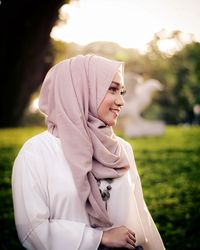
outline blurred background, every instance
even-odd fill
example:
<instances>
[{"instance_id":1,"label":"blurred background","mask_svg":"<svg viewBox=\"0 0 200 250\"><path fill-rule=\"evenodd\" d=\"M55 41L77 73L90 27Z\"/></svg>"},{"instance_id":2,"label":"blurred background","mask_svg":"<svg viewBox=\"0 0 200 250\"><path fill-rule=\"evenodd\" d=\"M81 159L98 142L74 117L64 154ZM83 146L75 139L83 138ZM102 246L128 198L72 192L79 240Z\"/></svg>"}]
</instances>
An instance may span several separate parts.
<instances>
[{"instance_id":1,"label":"blurred background","mask_svg":"<svg viewBox=\"0 0 200 250\"><path fill-rule=\"evenodd\" d=\"M41 85L46 73L50 67L62 60L80 54L93 53L125 62L125 84L127 91L125 98L126 104L122 112L115 130L117 134L123 137L131 143L135 154L136 162L141 178L146 202L160 232L167 249L199 249L200 243L200 231L198 226L200 219L200 188L199 184L200 174L200 66L200 0L78 0L74 1L54 0L23 0L19 1L4 0L0 2L0 24L1 34L0 45L1 57L0 124L0 224L1 229L0 249L22 249L17 237L14 224L11 189L11 173L14 160L22 144L30 137L46 129L44 117L38 110L38 97Z\"/></svg>"}]
</instances>

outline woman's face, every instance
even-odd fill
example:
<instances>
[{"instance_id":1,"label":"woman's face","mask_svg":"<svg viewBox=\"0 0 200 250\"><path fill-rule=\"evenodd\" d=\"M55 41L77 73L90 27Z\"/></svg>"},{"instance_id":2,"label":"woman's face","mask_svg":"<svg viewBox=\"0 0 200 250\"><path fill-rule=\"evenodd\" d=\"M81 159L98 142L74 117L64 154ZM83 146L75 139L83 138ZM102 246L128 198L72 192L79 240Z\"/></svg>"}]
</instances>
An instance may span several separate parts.
<instances>
[{"instance_id":1,"label":"woman's face","mask_svg":"<svg viewBox=\"0 0 200 250\"><path fill-rule=\"evenodd\" d=\"M124 101L123 96L125 93L123 79L121 72L117 72L113 79L109 88L102 102L99 107L97 112L98 114L98 118L103 121L106 125L111 126L112 126L116 125L118 116L122 106L124 105Z\"/></svg>"}]
</instances>

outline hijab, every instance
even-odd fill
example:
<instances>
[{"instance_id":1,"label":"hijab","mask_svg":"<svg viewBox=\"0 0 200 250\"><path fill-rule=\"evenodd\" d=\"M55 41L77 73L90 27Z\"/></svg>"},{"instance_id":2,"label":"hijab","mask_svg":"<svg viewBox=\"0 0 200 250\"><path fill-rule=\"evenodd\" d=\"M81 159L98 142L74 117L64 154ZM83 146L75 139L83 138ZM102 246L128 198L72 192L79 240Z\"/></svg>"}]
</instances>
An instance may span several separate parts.
<instances>
[{"instance_id":1,"label":"hijab","mask_svg":"<svg viewBox=\"0 0 200 250\"><path fill-rule=\"evenodd\" d=\"M123 64L120 62L111 60L95 55L81 55L62 61L51 68L47 74L42 85L39 98L39 105L40 111L46 115L46 120L49 131L54 135L60 139L65 158L70 166L74 180L80 199L84 206L88 214L89 222L92 227L108 227L113 225L109 218L97 184L97 180L109 178L117 178L123 175L129 167L127 156L123 146L119 143L115 134L110 126L106 126L98 117L97 111L116 73Z\"/></svg>"}]
</instances>

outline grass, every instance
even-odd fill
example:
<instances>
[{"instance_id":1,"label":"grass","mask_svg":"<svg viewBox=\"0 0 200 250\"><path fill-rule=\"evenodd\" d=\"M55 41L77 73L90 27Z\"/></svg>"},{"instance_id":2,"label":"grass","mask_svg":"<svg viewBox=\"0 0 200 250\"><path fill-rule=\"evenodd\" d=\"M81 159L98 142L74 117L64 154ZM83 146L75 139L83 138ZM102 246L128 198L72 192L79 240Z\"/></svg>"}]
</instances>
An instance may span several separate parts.
<instances>
[{"instance_id":1,"label":"grass","mask_svg":"<svg viewBox=\"0 0 200 250\"><path fill-rule=\"evenodd\" d=\"M196 127L191 128L185 127L168 127L164 136L156 138L148 138L129 140L133 148L137 165L141 178L146 202L153 217L156 222L167 249L199 249L200 243L200 232L198 223L200 220L200 187L199 183L200 177L200 128Z\"/></svg>"},{"instance_id":2,"label":"grass","mask_svg":"<svg viewBox=\"0 0 200 250\"><path fill-rule=\"evenodd\" d=\"M161 137L142 138L132 139L126 138L131 144L133 148L137 165L141 178L146 202L163 238L166 248L170 250L175 249L181 250L188 249L199 249L200 243L200 232L198 224L200 220L200 187L199 183L200 177L200 127L167 127L165 134ZM14 129L0 129L0 185L1 189L0 196L0 220L1 234L0 249L6 250L15 249L23 249L18 240L14 225L12 199L11 192L11 173L14 160L22 144L30 137L44 130L44 128L18 128Z\"/></svg>"}]
</instances>

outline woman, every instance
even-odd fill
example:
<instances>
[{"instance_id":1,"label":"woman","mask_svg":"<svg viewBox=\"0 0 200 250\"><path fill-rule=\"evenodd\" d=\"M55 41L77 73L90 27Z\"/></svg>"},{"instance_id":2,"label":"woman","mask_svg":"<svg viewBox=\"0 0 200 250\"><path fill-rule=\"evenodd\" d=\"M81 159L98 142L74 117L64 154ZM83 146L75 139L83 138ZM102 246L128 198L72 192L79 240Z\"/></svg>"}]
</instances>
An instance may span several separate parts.
<instances>
[{"instance_id":1,"label":"woman","mask_svg":"<svg viewBox=\"0 0 200 250\"><path fill-rule=\"evenodd\" d=\"M113 61L94 55L81 55L58 63L48 72L41 89L39 100L39 108L46 116L48 130L28 140L19 152L14 164L12 179L12 184L15 218L16 226L20 240L25 248L29 249L84 250L107 249L136 249L136 246L141 246L146 250L160 250L164 248L161 238L144 202L140 179L134 162L134 158L131 147L128 143L114 134L112 127L116 124L118 115L124 103L123 98L124 91L123 72L123 66L121 62Z\"/></svg>"}]
</instances>

